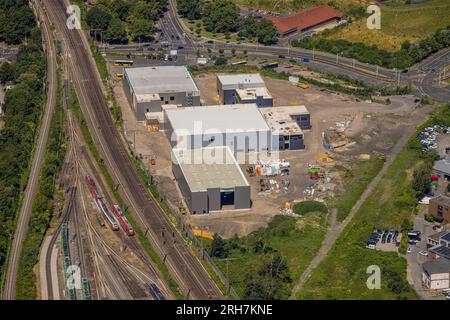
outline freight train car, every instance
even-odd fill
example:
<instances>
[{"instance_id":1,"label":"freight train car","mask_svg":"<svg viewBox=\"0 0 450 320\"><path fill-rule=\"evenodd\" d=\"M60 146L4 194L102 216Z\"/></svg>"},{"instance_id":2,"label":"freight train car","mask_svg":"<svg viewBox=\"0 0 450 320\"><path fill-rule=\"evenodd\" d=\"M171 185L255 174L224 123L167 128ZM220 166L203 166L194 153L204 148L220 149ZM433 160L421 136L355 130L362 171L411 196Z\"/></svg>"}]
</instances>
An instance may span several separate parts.
<instances>
[{"instance_id":1,"label":"freight train car","mask_svg":"<svg viewBox=\"0 0 450 320\"><path fill-rule=\"evenodd\" d=\"M123 228L127 234L129 236L133 236L135 233L131 225L124 214L121 209L117 204L114 204L112 205L113 211L116 215Z\"/></svg>"},{"instance_id":2,"label":"freight train car","mask_svg":"<svg viewBox=\"0 0 450 320\"><path fill-rule=\"evenodd\" d=\"M89 176L87 174L85 178L88 184L95 201L97 205L103 214L104 217L112 229L112 230L116 231L120 228L114 217L109 211L104 201L103 197L101 197L92 178Z\"/></svg>"}]
</instances>

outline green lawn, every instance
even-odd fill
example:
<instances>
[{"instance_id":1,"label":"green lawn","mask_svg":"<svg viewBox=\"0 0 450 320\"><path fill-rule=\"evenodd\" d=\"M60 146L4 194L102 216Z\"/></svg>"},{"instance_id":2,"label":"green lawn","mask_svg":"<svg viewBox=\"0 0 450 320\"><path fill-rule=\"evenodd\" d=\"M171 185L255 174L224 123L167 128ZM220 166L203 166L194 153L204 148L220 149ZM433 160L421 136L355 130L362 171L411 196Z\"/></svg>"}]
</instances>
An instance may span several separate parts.
<instances>
[{"instance_id":1,"label":"green lawn","mask_svg":"<svg viewBox=\"0 0 450 320\"><path fill-rule=\"evenodd\" d=\"M381 29L377 30L368 30L366 24L366 18L362 18L346 25L329 32L326 38L347 40L351 42L361 42L369 46L374 45L381 49L392 51L396 51L400 49L402 43L407 40L413 42L424 38L438 29L447 27L450 23L450 3L446 0L431 0L424 3L407 5L396 3L386 5L381 7ZM393 11L395 10L409 10L407 11Z\"/></svg>"},{"instance_id":2,"label":"green lawn","mask_svg":"<svg viewBox=\"0 0 450 320\"><path fill-rule=\"evenodd\" d=\"M400 299L404 298L411 299L417 298L415 293L406 282L406 260L395 253L386 253L365 249L365 243L375 227L383 228L392 227L400 228L405 219L410 219L416 205L416 200L411 185L411 178L412 170L423 158L420 147L416 139L413 137L395 160L372 194L364 203L351 222L338 239L326 258L314 271L309 279L299 293L297 298L304 299ZM381 290L369 290L366 286L367 275L366 270L369 265L377 265L382 269ZM439 109L427 123L441 123L450 124L450 105Z\"/></svg>"},{"instance_id":3,"label":"green lawn","mask_svg":"<svg viewBox=\"0 0 450 320\"><path fill-rule=\"evenodd\" d=\"M379 157L371 160L358 162L349 169L342 167L337 167L343 180L343 183L346 189L343 193L336 196L334 200L331 201L330 206L338 209L337 220L340 222L345 219L354 205L366 188L367 186L378 173L384 163L384 159Z\"/></svg>"}]
</instances>

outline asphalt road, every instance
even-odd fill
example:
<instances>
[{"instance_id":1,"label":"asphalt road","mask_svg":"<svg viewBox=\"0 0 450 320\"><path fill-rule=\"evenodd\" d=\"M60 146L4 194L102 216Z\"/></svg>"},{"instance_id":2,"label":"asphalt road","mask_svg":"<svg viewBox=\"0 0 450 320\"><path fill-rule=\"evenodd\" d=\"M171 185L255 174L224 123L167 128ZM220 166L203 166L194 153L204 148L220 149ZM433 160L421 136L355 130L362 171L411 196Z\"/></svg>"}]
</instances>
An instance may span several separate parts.
<instances>
[{"instance_id":1,"label":"asphalt road","mask_svg":"<svg viewBox=\"0 0 450 320\"><path fill-rule=\"evenodd\" d=\"M29 220L31 215L32 207L37 190L42 163L44 157L50 125L56 102L56 94L57 84L56 71L57 67L55 46L52 39L51 30L45 19L42 19L42 13L37 2L32 1L34 7L38 15L41 22L41 28L43 36L44 48L47 55L47 98L41 126L38 138L36 143L28 182L23 197L23 202L18 216L17 225L14 236L8 261L8 265L3 294L3 299L8 300L16 299L16 280L21 254L23 241L27 233Z\"/></svg>"},{"instance_id":2,"label":"asphalt road","mask_svg":"<svg viewBox=\"0 0 450 320\"><path fill-rule=\"evenodd\" d=\"M66 26L66 19L65 10L67 3L62 0L44 0L45 6L49 12L51 18L67 43L67 47L70 52L71 69L75 86L82 110L84 114L92 136L101 155L118 189L134 218L149 240L155 250L164 262L172 276L179 285L185 297L196 299L219 299L223 296L200 262L187 246L179 232L168 220L158 203L153 199L148 190L139 177L119 133L116 128L109 111L102 84L85 35L81 30L69 30Z\"/></svg>"}]
</instances>

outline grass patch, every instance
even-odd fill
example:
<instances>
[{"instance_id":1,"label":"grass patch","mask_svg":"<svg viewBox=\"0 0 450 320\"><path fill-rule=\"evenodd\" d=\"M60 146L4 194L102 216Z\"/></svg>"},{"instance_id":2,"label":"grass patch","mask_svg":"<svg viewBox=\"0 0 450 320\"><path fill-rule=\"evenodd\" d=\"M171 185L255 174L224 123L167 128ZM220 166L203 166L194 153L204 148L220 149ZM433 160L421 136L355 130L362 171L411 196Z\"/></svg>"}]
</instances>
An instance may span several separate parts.
<instances>
[{"instance_id":1,"label":"grass patch","mask_svg":"<svg viewBox=\"0 0 450 320\"><path fill-rule=\"evenodd\" d=\"M279 293L277 298L282 299L288 298L293 285L307 266L320 247L326 232L326 216L320 212L310 212L299 218L284 216L275 216L268 226L260 229L245 237L239 238L236 237L225 241L225 245L228 249L228 256L224 259L229 259L228 261L214 256L213 258L217 265L225 276L228 274L231 284L240 296L245 299L247 297L246 288L246 279L256 272L259 266L259 262L264 259L267 255L270 256L275 253L279 253L284 261L287 263L289 279ZM205 248L209 251L211 248L211 241L206 241Z\"/></svg>"},{"instance_id":2,"label":"grass patch","mask_svg":"<svg viewBox=\"0 0 450 320\"><path fill-rule=\"evenodd\" d=\"M384 163L385 159L381 157L378 157L374 159L359 162L350 169L342 167L337 167L343 180L343 184L346 186L346 190L340 195L339 195L332 200L330 206L338 209L337 218L339 222L343 221L347 216L368 185L378 173L381 169Z\"/></svg>"},{"instance_id":3,"label":"grass patch","mask_svg":"<svg viewBox=\"0 0 450 320\"><path fill-rule=\"evenodd\" d=\"M396 227L400 229L404 222L410 220L416 206L417 201L412 187L410 171L420 162L427 158L421 151L421 147L416 137L419 131L417 131L394 161L371 195L364 203L353 219L337 240L328 255L313 272L311 277L300 291L297 298L306 299L416 299L417 295L406 281L406 258L400 257L397 253L381 252L365 249L365 242L374 228L389 228ZM369 290L366 286L367 275L366 270L369 265L376 265L380 267L382 272L381 290ZM442 106L433 113L430 118L422 127L434 124L450 124L450 106Z\"/></svg>"},{"instance_id":4,"label":"grass patch","mask_svg":"<svg viewBox=\"0 0 450 320\"><path fill-rule=\"evenodd\" d=\"M392 51L396 51L400 49L402 43L407 40L412 43L427 36L433 32L440 28L445 28L448 24L448 18L450 15L450 5L447 0L433 0L418 4L402 5L396 3L393 5L389 4L381 6L381 29L377 30L369 30L366 25L366 18L362 18L332 32L327 38L332 39L343 39L352 42L361 42L368 46L374 45L381 49ZM393 11L400 9L409 11Z\"/></svg>"}]
</instances>

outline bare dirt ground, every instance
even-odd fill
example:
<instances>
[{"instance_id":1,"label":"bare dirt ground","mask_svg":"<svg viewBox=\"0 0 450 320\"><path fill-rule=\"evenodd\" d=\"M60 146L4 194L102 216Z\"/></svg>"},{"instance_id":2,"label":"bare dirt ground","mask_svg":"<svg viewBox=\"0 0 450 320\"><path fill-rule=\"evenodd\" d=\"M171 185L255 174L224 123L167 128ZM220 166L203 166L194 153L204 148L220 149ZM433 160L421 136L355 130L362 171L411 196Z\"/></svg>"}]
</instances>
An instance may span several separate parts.
<instances>
[{"instance_id":1,"label":"bare dirt ground","mask_svg":"<svg viewBox=\"0 0 450 320\"><path fill-rule=\"evenodd\" d=\"M284 180L289 180L291 186L285 191L282 187L278 194L260 195L260 177L249 176L244 165L242 169L251 185L253 208L245 211L228 211L204 215L189 216L189 222L201 229L216 232L226 238L236 235L245 235L267 224L274 215L278 214L286 202L296 201L302 198L303 191L310 182L307 173L308 163L315 163L324 152L322 133L328 130L335 131L339 122L349 124L341 134L347 141L346 146L334 153L337 158L352 161L362 154L370 154L374 152L389 154L394 144L408 126L422 116L423 110L417 107L413 96L390 96L391 104L367 103L346 95L325 90L312 86L308 89L301 89L287 81L269 78L265 78L266 85L274 100L274 106L298 105L302 104L306 106L311 114L311 129L304 132L306 149L297 151L285 151L279 156L291 163L290 175L273 179L279 184ZM117 101L122 109L126 134L129 141L135 141L137 154L141 155L151 172L156 177L160 190L173 207L179 207L182 203L182 198L171 171L170 146L163 132L149 133L143 124L137 123L134 115L124 95L122 86L118 83L114 89ZM216 86L216 74L200 74L195 77L201 93L202 105L212 105L219 104ZM150 165L150 158L156 159L156 165Z\"/></svg>"}]
</instances>

